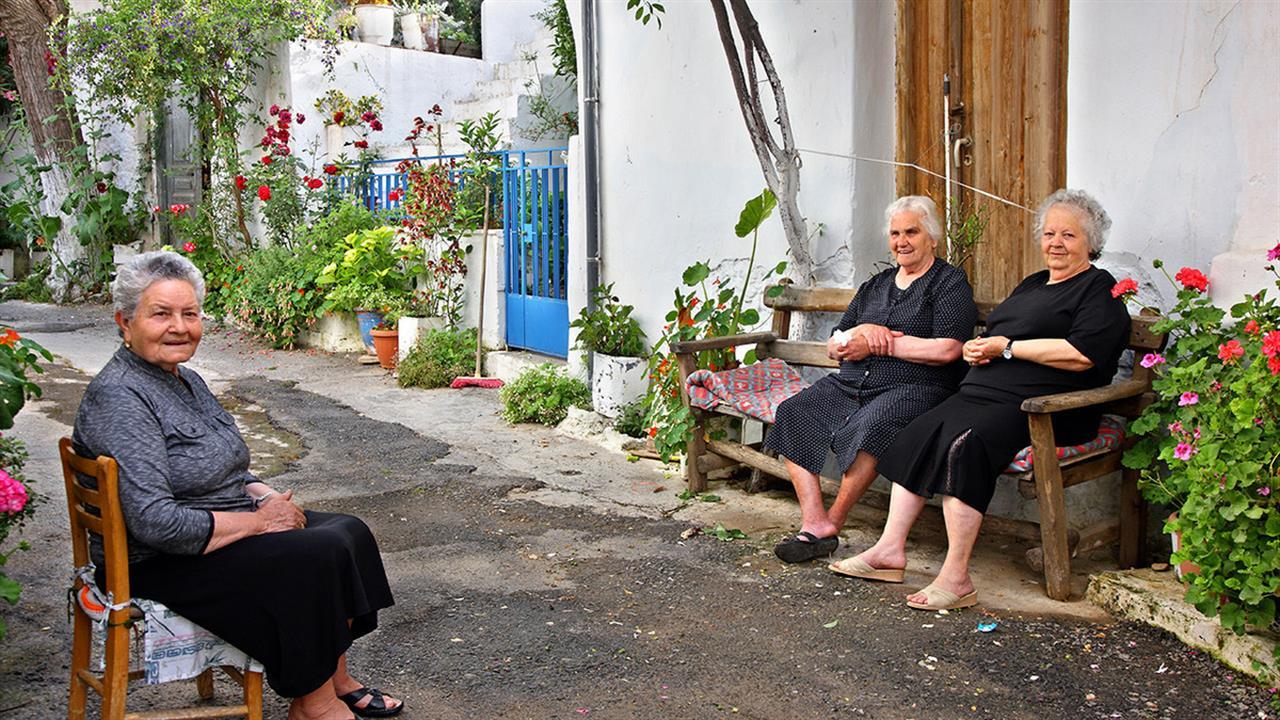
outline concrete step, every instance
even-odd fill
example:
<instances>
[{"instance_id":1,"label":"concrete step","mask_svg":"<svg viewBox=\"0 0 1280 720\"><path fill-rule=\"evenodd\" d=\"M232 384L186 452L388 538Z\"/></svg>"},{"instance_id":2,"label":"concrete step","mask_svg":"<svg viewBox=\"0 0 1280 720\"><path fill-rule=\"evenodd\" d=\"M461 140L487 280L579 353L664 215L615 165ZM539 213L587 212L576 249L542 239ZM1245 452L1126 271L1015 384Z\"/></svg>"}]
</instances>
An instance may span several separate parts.
<instances>
[{"instance_id":1,"label":"concrete step","mask_svg":"<svg viewBox=\"0 0 1280 720\"><path fill-rule=\"evenodd\" d=\"M513 381L520 374L527 369L543 364L550 363L558 367L567 369L567 363L565 359L540 354L522 350L488 351L485 356L485 372L487 377L497 377L508 383Z\"/></svg>"},{"instance_id":2,"label":"concrete step","mask_svg":"<svg viewBox=\"0 0 1280 720\"><path fill-rule=\"evenodd\" d=\"M1103 572L1092 576L1087 591L1088 600L1117 616L1166 630L1191 647L1201 649L1237 671L1248 674L1264 682L1278 672L1273 654L1278 638L1262 631L1239 636L1221 626L1218 618L1209 618L1184 600L1186 588L1171 571L1159 573L1145 569ZM1255 668L1255 662L1261 664L1261 669Z\"/></svg>"}]
</instances>

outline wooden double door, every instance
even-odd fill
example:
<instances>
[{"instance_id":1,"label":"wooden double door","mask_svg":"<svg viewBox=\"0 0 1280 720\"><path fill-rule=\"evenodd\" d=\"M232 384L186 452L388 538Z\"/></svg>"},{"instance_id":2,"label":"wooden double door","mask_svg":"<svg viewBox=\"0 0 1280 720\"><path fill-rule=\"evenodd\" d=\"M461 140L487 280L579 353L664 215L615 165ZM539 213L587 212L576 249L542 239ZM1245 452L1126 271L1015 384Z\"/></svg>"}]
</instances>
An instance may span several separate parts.
<instances>
[{"instance_id":1,"label":"wooden double door","mask_svg":"<svg viewBox=\"0 0 1280 720\"><path fill-rule=\"evenodd\" d=\"M948 162L954 179L1034 210L1045 196L1063 185L1065 178L1066 65L1068 0L899 0L897 38L897 157L943 175ZM978 300L1001 301L1025 275L1043 268L1038 242L1033 242L1034 214L952 185L953 195L965 211L985 213L989 226L965 266ZM900 168L897 177L898 194L928 194L944 210L945 181L911 168ZM944 76L949 77L949 118L944 108Z\"/></svg>"}]
</instances>

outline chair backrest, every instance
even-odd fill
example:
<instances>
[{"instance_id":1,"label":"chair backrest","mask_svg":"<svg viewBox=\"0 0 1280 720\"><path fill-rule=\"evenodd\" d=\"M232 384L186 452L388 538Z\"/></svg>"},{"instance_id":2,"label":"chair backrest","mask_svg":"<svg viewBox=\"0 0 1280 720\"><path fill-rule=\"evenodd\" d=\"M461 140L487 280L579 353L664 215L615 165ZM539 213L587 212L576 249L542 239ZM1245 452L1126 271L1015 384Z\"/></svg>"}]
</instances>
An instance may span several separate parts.
<instances>
[{"instance_id":1,"label":"chair backrest","mask_svg":"<svg viewBox=\"0 0 1280 720\"><path fill-rule=\"evenodd\" d=\"M88 532L96 533L102 537L105 560L106 587L99 589L110 594L114 603L126 603L130 598L126 530L118 494L118 465L112 457L100 456L93 460L79 456L74 452L71 440L65 437L59 440L59 450L65 481L71 532L73 560L77 568L89 564ZM128 608L115 612L128 613Z\"/></svg>"},{"instance_id":2,"label":"chair backrest","mask_svg":"<svg viewBox=\"0 0 1280 720\"><path fill-rule=\"evenodd\" d=\"M828 367L837 367L838 363L826 357L825 348L817 347L814 343L790 340L791 314L795 312L814 312L843 313L855 295L856 287L803 287L783 283L781 292L772 298L766 291L764 303L774 311L772 329L779 339L757 353L758 357L775 357L794 364ZM1131 316L1131 331L1127 346L1139 355L1161 349L1166 342L1166 334L1153 332L1152 327L1160 317L1145 310L1141 314ZM978 302L978 325L984 327L988 316L998 303L992 302ZM1149 381L1149 370L1134 364L1134 378Z\"/></svg>"}]
</instances>

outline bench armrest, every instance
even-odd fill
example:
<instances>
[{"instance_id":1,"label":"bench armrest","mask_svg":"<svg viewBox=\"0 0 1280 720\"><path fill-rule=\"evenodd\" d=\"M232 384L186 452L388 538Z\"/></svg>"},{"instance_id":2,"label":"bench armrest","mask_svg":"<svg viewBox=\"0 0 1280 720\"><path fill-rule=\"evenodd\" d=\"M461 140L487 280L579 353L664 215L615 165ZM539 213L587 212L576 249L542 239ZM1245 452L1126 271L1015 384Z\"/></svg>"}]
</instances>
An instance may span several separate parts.
<instances>
[{"instance_id":1,"label":"bench armrest","mask_svg":"<svg viewBox=\"0 0 1280 720\"><path fill-rule=\"evenodd\" d=\"M779 338L774 332L757 332L710 338L701 340L675 342L670 345L673 354L684 355L705 351L755 343L766 343L775 341Z\"/></svg>"},{"instance_id":2,"label":"bench armrest","mask_svg":"<svg viewBox=\"0 0 1280 720\"><path fill-rule=\"evenodd\" d=\"M1140 396L1149 390L1149 385L1145 382L1137 380L1125 380L1102 387L1034 397L1023 401L1021 408L1024 412L1036 414L1045 414L1099 405L1123 399Z\"/></svg>"}]
</instances>

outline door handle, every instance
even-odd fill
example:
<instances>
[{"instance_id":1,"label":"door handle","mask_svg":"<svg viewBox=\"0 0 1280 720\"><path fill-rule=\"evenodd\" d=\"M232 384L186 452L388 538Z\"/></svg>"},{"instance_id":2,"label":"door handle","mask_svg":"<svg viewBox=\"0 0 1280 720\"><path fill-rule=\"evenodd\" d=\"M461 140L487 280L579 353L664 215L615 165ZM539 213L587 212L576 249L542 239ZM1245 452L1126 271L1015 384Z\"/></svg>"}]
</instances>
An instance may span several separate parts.
<instances>
[{"instance_id":1,"label":"door handle","mask_svg":"<svg viewBox=\"0 0 1280 720\"><path fill-rule=\"evenodd\" d=\"M967 137L959 138L954 141L952 150L953 166L958 167L962 164L960 155L962 149L972 146L973 142L971 138Z\"/></svg>"}]
</instances>

